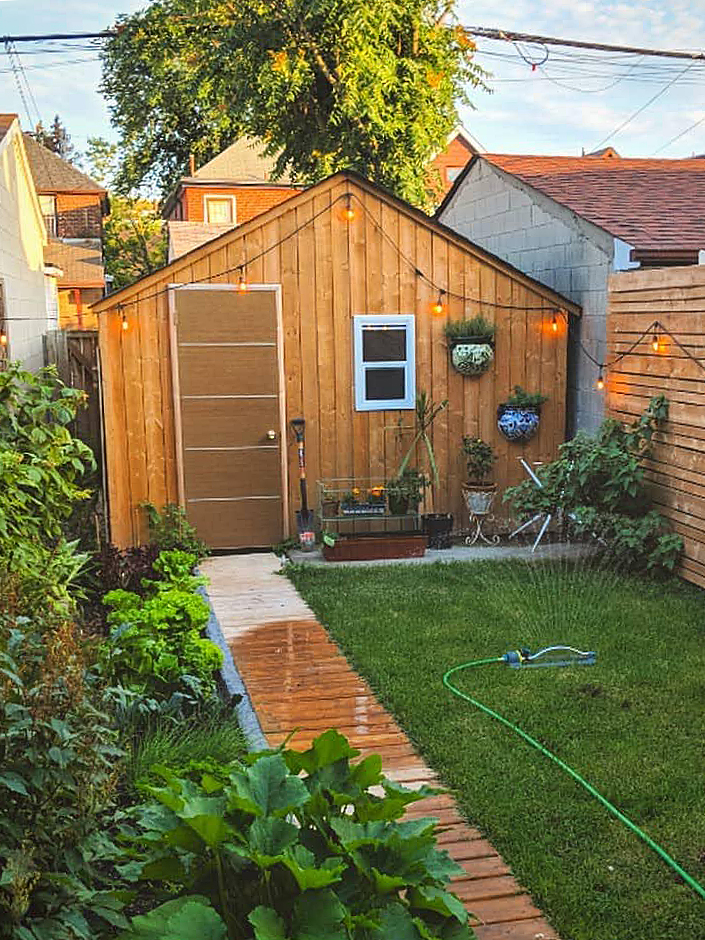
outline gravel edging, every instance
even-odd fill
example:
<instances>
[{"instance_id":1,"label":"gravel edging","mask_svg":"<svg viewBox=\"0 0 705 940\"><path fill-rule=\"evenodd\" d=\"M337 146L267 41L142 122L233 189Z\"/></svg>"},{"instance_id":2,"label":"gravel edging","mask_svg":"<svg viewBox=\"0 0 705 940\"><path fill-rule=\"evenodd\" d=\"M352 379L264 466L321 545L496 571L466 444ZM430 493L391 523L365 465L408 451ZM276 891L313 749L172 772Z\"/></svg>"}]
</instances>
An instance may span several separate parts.
<instances>
[{"instance_id":1,"label":"gravel edging","mask_svg":"<svg viewBox=\"0 0 705 940\"><path fill-rule=\"evenodd\" d=\"M220 671L223 683L230 696L239 695L240 699L235 709L239 723L246 740L247 746L250 751L268 750L270 746L265 737L243 680L236 666L209 597L207 590L201 585L197 590L209 606L209 619L205 629L207 637L220 648L223 654L223 664Z\"/></svg>"}]
</instances>

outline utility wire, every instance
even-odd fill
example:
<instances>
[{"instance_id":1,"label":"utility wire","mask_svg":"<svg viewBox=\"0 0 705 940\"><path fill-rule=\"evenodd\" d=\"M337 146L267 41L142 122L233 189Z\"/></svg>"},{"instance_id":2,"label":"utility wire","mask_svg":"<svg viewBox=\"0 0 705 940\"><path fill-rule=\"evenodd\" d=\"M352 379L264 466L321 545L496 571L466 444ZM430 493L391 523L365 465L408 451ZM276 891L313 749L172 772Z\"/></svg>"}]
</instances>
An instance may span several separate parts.
<instances>
[{"instance_id":1,"label":"utility wire","mask_svg":"<svg viewBox=\"0 0 705 940\"><path fill-rule=\"evenodd\" d=\"M672 144L705 122L705 115L684 130L672 138L652 153L651 157L661 152L667 148Z\"/></svg>"}]
</instances>

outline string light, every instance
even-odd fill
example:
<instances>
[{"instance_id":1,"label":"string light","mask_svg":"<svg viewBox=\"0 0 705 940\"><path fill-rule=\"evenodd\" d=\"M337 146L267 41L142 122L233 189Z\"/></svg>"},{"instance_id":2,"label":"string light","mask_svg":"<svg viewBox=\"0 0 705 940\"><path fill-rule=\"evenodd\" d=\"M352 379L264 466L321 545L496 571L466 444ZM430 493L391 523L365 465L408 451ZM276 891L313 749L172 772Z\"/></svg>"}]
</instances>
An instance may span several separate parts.
<instances>
[{"instance_id":1,"label":"string light","mask_svg":"<svg viewBox=\"0 0 705 940\"><path fill-rule=\"evenodd\" d=\"M238 291L243 292L247 292L247 284L245 280L243 267L241 265L238 269L239 273L239 278L237 287Z\"/></svg>"},{"instance_id":2,"label":"string light","mask_svg":"<svg viewBox=\"0 0 705 940\"><path fill-rule=\"evenodd\" d=\"M0 329L0 346L5 347L8 343L8 337L4 327Z\"/></svg>"},{"instance_id":3,"label":"string light","mask_svg":"<svg viewBox=\"0 0 705 940\"><path fill-rule=\"evenodd\" d=\"M555 312L554 312L552 317L552 321L551 326L554 333L558 333L558 322L557 317Z\"/></svg>"},{"instance_id":4,"label":"string light","mask_svg":"<svg viewBox=\"0 0 705 940\"><path fill-rule=\"evenodd\" d=\"M349 222L353 220L355 215L355 212L352 206L350 194L347 194L345 207L343 213L345 219Z\"/></svg>"},{"instance_id":5,"label":"string light","mask_svg":"<svg viewBox=\"0 0 705 940\"><path fill-rule=\"evenodd\" d=\"M432 311L434 315L442 315L444 311L445 307L443 302L443 298L445 294L445 291L441 289L439 292L438 298L436 302L432 307Z\"/></svg>"},{"instance_id":6,"label":"string light","mask_svg":"<svg viewBox=\"0 0 705 940\"><path fill-rule=\"evenodd\" d=\"M129 326L129 324L125 314L124 309L121 310L122 316L122 320L121 327L123 331L127 331Z\"/></svg>"},{"instance_id":7,"label":"string light","mask_svg":"<svg viewBox=\"0 0 705 940\"><path fill-rule=\"evenodd\" d=\"M596 388L603 391L605 382L604 381L603 367L600 365L598 377L596 384Z\"/></svg>"},{"instance_id":8,"label":"string light","mask_svg":"<svg viewBox=\"0 0 705 940\"><path fill-rule=\"evenodd\" d=\"M655 352L659 352L659 339L658 335L655 331L652 338L652 347Z\"/></svg>"}]
</instances>

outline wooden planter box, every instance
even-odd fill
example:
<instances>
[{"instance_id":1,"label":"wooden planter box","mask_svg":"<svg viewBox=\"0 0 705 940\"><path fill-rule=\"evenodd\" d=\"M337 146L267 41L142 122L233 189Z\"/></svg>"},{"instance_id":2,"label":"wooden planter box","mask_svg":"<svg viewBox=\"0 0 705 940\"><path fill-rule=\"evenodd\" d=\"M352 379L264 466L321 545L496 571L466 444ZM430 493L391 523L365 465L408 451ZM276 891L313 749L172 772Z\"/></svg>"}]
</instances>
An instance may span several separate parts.
<instances>
[{"instance_id":1,"label":"wooden planter box","mask_svg":"<svg viewBox=\"0 0 705 940\"><path fill-rule=\"evenodd\" d=\"M337 540L333 546L323 544L323 557L328 561L342 561L388 559L392 559L424 556L427 544L427 536L419 533L397 533L387 534L341 537Z\"/></svg>"}]
</instances>

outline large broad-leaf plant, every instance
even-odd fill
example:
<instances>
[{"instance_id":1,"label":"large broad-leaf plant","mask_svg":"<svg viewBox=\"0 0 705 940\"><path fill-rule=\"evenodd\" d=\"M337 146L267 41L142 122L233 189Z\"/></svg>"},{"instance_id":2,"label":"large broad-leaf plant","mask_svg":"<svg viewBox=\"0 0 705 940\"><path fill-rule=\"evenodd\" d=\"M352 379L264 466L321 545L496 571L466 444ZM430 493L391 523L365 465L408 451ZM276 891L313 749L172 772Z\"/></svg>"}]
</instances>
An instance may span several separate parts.
<instances>
[{"instance_id":1,"label":"large broad-leaf plant","mask_svg":"<svg viewBox=\"0 0 705 940\"><path fill-rule=\"evenodd\" d=\"M434 819L401 819L407 806L434 791L405 789L384 778L377 754L351 763L359 755L339 733L331 729L319 737L307 751L264 752L250 758L249 765L232 764L226 781L206 773L198 782L179 777L162 767L163 786L150 788L154 802L135 809L131 825L125 827L125 862L120 868L123 877L162 886L162 896L171 900L136 921L125 939L161 935L147 931L185 908L173 908L175 893L181 902L194 901L188 912L193 928L183 933L181 940L207 936L263 940L466 940L473 936L463 904L446 889L448 880L463 870L436 846ZM208 910L217 912L222 927L217 929Z\"/></svg>"}]
</instances>

